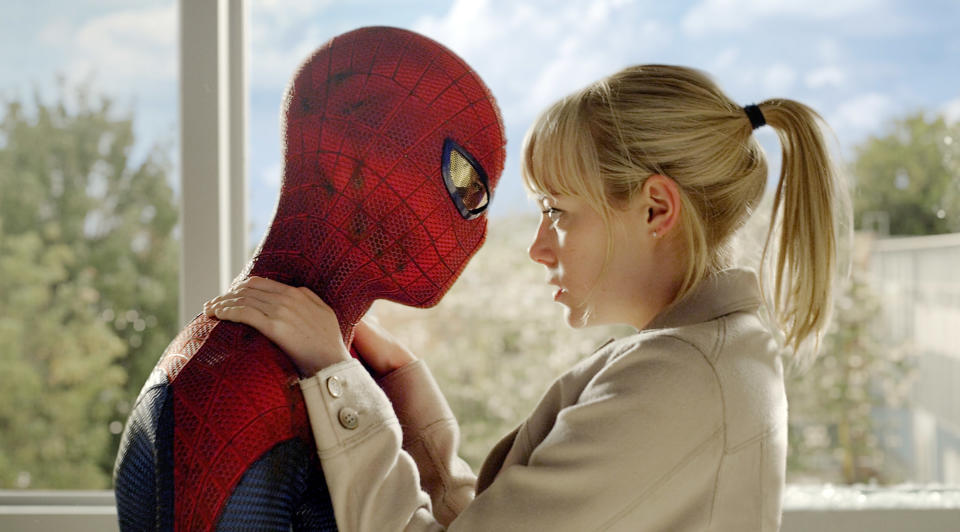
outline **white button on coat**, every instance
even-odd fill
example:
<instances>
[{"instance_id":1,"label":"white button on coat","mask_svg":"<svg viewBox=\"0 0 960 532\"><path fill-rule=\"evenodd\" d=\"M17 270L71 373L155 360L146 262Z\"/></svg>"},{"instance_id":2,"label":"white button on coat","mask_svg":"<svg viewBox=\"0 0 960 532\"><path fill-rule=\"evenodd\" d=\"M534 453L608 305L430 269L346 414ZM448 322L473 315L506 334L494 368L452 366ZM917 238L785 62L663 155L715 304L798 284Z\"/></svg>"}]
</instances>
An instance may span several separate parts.
<instances>
[{"instance_id":1,"label":"white button on coat","mask_svg":"<svg viewBox=\"0 0 960 532\"><path fill-rule=\"evenodd\" d=\"M343 386L341 380L336 376L332 376L327 379L326 383L327 389L329 393L332 397L337 398L341 396L343 391Z\"/></svg>"},{"instance_id":2,"label":"white button on coat","mask_svg":"<svg viewBox=\"0 0 960 532\"><path fill-rule=\"evenodd\" d=\"M345 429L352 430L357 429L359 422L358 412L354 409L349 407L345 407L340 410L338 415L340 423Z\"/></svg>"}]
</instances>

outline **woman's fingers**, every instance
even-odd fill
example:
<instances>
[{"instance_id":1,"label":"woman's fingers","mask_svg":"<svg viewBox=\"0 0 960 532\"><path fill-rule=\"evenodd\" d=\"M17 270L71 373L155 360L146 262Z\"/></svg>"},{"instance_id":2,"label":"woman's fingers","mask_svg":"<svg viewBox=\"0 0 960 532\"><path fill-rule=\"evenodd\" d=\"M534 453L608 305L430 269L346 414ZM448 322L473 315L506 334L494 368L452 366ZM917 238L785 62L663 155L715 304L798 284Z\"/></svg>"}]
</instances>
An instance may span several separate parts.
<instances>
[{"instance_id":1,"label":"woman's fingers","mask_svg":"<svg viewBox=\"0 0 960 532\"><path fill-rule=\"evenodd\" d=\"M278 314L278 304L281 303L277 294L247 287L240 286L204 304L204 311L209 316L213 316L216 308L227 306L253 306L269 317Z\"/></svg>"},{"instance_id":2,"label":"woman's fingers","mask_svg":"<svg viewBox=\"0 0 960 532\"><path fill-rule=\"evenodd\" d=\"M218 306L212 309L212 315L218 319L237 322L252 326L268 336L273 329L273 324L268 316L256 307L238 304L236 305L228 305Z\"/></svg>"},{"instance_id":3,"label":"woman's fingers","mask_svg":"<svg viewBox=\"0 0 960 532\"><path fill-rule=\"evenodd\" d=\"M322 299L306 287L293 287L261 277L251 277L239 283L228 292L204 304L204 313L209 316L250 325L262 333L283 349L305 375L309 375L335 362L349 359L341 334L336 314Z\"/></svg>"},{"instance_id":4,"label":"woman's fingers","mask_svg":"<svg viewBox=\"0 0 960 532\"><path fill-rule=\"evenodd\" d=\"M204 311L207 316L215 317L219 319L240 322L254 327L265 333L274 329L273 322L281 318L283 314L283 308L246 291L241 290L230 293L213 302L204 305Z\"/></svg>"},{"instance_id":5,"label":"woman's fingers","mask_svg":"<svg viewBox=\"0 0 960 532\"><path fill-rule=\"evenodd\" d=\"M245 295L259 299L263 301L271 301L273 296L282 296L289 293L290 290L296 290L289 286L270 279L254 276L252 276L239 283L232 289L225 293L212 299L205 303L205 307L209 305L214 305L228 299L234 299L240 295Z\"/></svg>"},{"instance_id":6,"label":"woman's fingers","mask_svg":"<svg viewBox=\"0 0 960 532\"><path fill-rule=\"evenodd\" d=\"M269 318L281 318L290 320L294 314L299 320L308 321L316 318L317 311L333 313L332 309L307 287L291 287L265 278L253 277L239 284L232 290L205 303L204 310L208 316L214 316L217 308L227 306L251 306L259 310Z\"/></svg>"},{"instance_id":7,"label":"woman's fingers","mask_svg":"<svg viewBox=\"0 0 960 532\"><path fill-rule=\"evenodd\" d=\"M294 288L286 284L267 278L256 276L250 276L239 284L240 287L249 287L264 291L265 292L278 293L282 293Z\"/></svg>"},{"instance_id":8,"label":"woman's fingers","mask_svg":"<svg viewBox=\"0 0 960 532\"><path fill-rule=\"evenodd\" d=\"M379 324L375 317L364 317L357 325L355 331L354 344L363 358L378 376L382 376L415 360L416 356Z\"/></svg>"}]
</instances>

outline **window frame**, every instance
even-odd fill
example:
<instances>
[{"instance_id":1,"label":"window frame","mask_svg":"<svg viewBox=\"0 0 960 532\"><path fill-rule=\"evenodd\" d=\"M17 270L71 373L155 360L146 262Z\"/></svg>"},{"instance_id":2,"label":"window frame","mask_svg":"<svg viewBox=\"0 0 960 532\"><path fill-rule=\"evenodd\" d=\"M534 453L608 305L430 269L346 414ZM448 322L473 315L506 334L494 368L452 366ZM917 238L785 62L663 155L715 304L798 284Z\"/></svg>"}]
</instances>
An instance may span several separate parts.
<instances>
[{"instance_id":1,"label":"window frame","mask_svg":"<svg viewBox=\"0 0 960 532\"><path fill-rule=\"evenodd\" d=\"M225 291L248 261L248 181L247 156L248 138L249 0L202 2L179 0L179 91L181 214L181 235L182 241L179 304L180 323L184 325L200 312L203 303Z\"/></svg>"}]
</instances>

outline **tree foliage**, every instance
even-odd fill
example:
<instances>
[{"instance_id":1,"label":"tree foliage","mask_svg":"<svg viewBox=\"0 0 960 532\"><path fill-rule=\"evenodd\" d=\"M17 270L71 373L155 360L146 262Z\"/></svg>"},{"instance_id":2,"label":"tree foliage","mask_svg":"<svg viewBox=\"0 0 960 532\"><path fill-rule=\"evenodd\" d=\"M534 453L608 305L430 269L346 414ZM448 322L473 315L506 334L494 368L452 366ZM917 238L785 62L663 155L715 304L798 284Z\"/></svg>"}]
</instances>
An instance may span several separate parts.
<instances>
[{"instance_id":1,"label":"tree foliage","mask_svg":"<svg viewBox=\"0 0 960 532\"><path fill-rule=\"evenodd\" d=\"M37 95L28 109L20 101L5 102L0 127L0 357L4 372L0 419L0 487L107 488L123 420L159 353L176 331L178 246L173 234L178 215L168 177L171 164L157 146L139 162L132 159L134 137L131 117L116 114L109 98L91 96L89 88L61 89L59 102L49 103Z\"/></svg>"},{"instance_id":2,"label":"tree foliage","mask_svg":"<svg viewBox=\"0 0 960 532\"><path fill-rule=\"evenodd\" d=\"M887 135L871 137L857 148L852 168L856 181L855 208L857 229L874 229L889 224L889 235L919 235L960 232L960 124L948 124L942 117L930 118L918 113L895 121Z\"/></svg>"}]
</instances>

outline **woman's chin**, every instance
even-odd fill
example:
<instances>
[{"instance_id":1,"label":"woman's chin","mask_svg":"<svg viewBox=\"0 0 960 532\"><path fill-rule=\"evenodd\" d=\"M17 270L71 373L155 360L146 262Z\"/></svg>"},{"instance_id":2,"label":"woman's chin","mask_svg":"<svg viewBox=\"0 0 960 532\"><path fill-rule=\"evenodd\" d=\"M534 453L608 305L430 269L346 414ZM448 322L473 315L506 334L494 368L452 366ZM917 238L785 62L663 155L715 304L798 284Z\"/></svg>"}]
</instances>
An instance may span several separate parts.
<instances>
[{"instance_id":1,"label":"woman's chin","mask_svg":"<svg viewBox=\"0 0 960 532\"><path fill-rule=\"evenodd\" d=\"M564 315L568 326L574 329L582 329L591 325L588 313L578 309L572 309L564 304Z\"/></svg>"}]
</instances>

